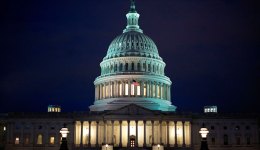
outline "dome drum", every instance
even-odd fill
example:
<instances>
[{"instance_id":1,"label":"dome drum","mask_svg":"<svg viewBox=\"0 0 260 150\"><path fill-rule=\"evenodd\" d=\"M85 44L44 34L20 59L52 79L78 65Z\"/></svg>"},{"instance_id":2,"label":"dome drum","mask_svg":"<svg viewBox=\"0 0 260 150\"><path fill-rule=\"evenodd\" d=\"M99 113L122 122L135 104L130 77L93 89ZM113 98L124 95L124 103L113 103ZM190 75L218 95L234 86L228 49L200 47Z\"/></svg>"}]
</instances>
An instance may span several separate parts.
<instances>
[{"instance_id":1,"label":"dome drum","mask_svg":"<svg viewBox=\"0 0 260 150\"><path fill-rule=\"evenodd\" d=\"M104 61L100 64L101 68L101 76L104 76L123 73L136 74L144 74L148 73L149 74L164 75L164 73L165 63L162 61L141 57L120 57L122 58L117 58L111 59Z\"/></svg>"}]
</instances>

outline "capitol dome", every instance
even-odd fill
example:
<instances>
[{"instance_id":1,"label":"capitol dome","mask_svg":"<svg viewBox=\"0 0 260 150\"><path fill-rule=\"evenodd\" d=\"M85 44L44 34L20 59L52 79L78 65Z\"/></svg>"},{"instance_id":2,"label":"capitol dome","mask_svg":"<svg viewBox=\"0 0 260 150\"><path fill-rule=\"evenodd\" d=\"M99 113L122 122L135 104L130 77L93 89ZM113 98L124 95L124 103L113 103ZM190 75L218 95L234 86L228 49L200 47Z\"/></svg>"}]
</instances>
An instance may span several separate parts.
<instances>
[{"instance_id":1,"label":"capitol dome","mask_svg":"<svg viewBox=\"0 0 260 150\"><path fill-rule=\"evenodd\" d=\"M130 9L126 16L127 18L127 25L122 34L116 37L110 44L106 55L100 64L101 70L101 75L97 77L94 82L95 88L95 100L94 105L89 106L91 111L96 111L115 110L130 104L135 104L152 110L169 111L175 111L177 107L171 104L171 80L163 73L166 65L163 60L159 55L157 47L151 38L145 35L138 25L138 20L140 15L136 11L134 2L132 1Z\"/></svg>"},{"instance_id":2,"label":"capitol dome","mask_svg":"<svg viewBox=\"0 0 260 150\"><path fill-rule=\"evenodd\" d=\"M128 31L116 37L111 43L108 49L108 51L106 57L105 56L104 60L107 59L119 57L130 56L134 56L147 57L161 60L161 57L159 56L157 47L151 38L140 32L136 31Z\"/></svg>"}]
</instances>

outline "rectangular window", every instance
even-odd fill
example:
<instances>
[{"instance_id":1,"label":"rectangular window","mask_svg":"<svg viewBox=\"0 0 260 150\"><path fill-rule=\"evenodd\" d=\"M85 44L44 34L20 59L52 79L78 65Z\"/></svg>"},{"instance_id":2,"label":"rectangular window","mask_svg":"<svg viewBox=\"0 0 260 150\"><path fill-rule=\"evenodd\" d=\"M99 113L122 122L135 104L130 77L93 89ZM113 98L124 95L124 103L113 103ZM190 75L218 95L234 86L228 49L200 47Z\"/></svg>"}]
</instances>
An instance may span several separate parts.
<instances>
[{"instance_id":1,"label":"rectangular window","mask_svg":"<svg viewBox=\"0 0 260 150\"><path fill-rule=\"evenodd\" d=\"M140 86L138 84L137 89L137 95L140 96Z\"/></svg>"},{"instance_id":2,"label":"rectangular window","mask_svg":"<svg viewBox=\"0 0 260 150\"><path fill-rule=\"evenodd\" d=\"M247 137L246 140L247 141L247 145L250 145L251 144L250 137Z\"/></svg>"},{"instance_id":3,"label":"rectangular window","mask_svg":"<svg viewBox=\"0 0 260 150\"><path fill-rule=\"evenodd\" d=\"M228 136L226 135L224 135L224 145L228 145Z\"/></svg>"},{"instance_id":4,"label":"rectangular window","mask_svg":"<svg viewBox=\"0 0 260 150\"><path fill-rule=\"evenodd\" d=\"M214 146L215 142L215 140L214 136L211 140L211 142Z\"/></svg>"},{"instance_id":5,"label":"rectangular window","mask_svg":"<svg viewBox=\"0 0 260 150\"><path fill-rule=\"evenodd\" d=\"M102 86L103 89L102 98L105 98L105 85Z\"/></svg>"},{"instance_id":6,"label":"rectangular window","mask_svg":"<svg viewBox=\"0 0 260 150\"><path fill-rule=\"evenodd\" d=\"M125 95L128 95L128 84L126 82L125 87Z\"/></svg>"},{"instance_id":7,"label":"rectangular window","mask_svg":"<svg viewBox=\"0 0 260 150\"><path fill-rule=\"evenodd\" d=\"M55 137L53 136L51 136L50 139L50 144L52 144L53 145L55 141Z\"/></svg>"},{"instance_id":8,"label":"rectangular window","mask_svg":"<svg viewBox=\"0 0 260 150\"><path fill-rule=\"evenodd\" d=\"M109 95L108 90L109 86L107 84L106 87L106 97L110 96Z\"/></svg>"},{"instance_id":9,"label":"rectangular window","mask_svg":"<svg viewBox=\"0 0 260 150\"><path fill-rule=\"evenodd\" d=\"M119 87L119 95L122 96L122 84L120 82Z\"/></svg>"},{"instance_id":10,"label":"rectangular window","mask_svg":"<svg viewBox=\"0 0 260 150\"><path fill-rule=\"evenodd\" d=\"M15 144L19 144L19 137L16 137L15 140Z\"/></svg>"},{"instance_id":11,"label":"rectangular window","mask_svg":"<svg viewBox=\"0 0 260 150\"><path fill-rule=\"evenodd\" d=\"M153 89L152 93L153 97L155 97L155 93L156 89L155 90L155 85L153 83L152 87Z\"/></svg>"},{"instance_id":12,"label":"rectangular window","mask_svg":"<svg viewBox=\"0 0 260 150\"><path fill-rule=\"evenodd\" d=\"M236 144L239 145L240 145L240 137L236 137Z\"/></svg>"},{"instance_id":13,"label":"rectangular window","mask_svg":"<svg viewBox=\"0 0 260 150\"><path fill-rule=\"evenodd\" d=\"M111 83L110 88L110 95L112 98L113 94L113 85Z\"/></svg>"},{"instance_id":14,"label":"rectangular window","mask_svg":"<svg viewBox=\"0 0 260 150\"><path fill-rule=\"evenodd\" d=\"M161 86L157 85L157 98L160 98L160 87Z\"/></svg>"},{"instance_id":15,"label":"rectangular window","mask_svg":"<svg viewBox=\"0 0 260 150\"><path fill-rule=\"evenodd\" d=\"M143 93L144 91L143 95L146 96L146 84L144 84L144 88Z\"/></svg>"},{"instance_id":16,"label":"rectangular window","mask_svg":"<svg viewBox=\"0 0 260 150\"><path fill-rule=\"evenodd\" d=\"M133 84L131 84L131 95L135 95L135 85Z\"/></svg>"},{"instance_id":17,"label":"rectangular window","mask_svg":"<svg viewBox=\"0 0 260 150\"><path fill-rule=\"evenodd\" d=\"M25 139L25 143L26 145L29 144L29 139L28 135Z\"/></svg>"}]
</instances>

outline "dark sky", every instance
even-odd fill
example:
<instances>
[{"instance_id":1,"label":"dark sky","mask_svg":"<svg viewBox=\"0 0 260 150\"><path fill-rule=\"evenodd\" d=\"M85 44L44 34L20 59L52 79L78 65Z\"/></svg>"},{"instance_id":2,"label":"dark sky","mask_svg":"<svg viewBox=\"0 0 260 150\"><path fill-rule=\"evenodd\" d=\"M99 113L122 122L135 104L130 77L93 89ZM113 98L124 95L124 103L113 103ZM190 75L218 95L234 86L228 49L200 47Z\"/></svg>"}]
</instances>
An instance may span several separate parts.
<instances>
[{"instance_id":1,"label":"dark sky","mask_svg":"<svg viewBox=\"0 0 260 150\"><path fill-rule=\"evenodd\" d=\"M126 19L125 15L129 9L129 0L64 0L60 1L50 0L6 0L0 2L0 12L1 16L0 29L0 65L1 69L0 78L0 112L14 112L47 111L47 105L52 104L62 105L62 111L86 111L94 101L94 87L93 82L100 73L99 64L105 55L110 43L117 35L121 34L126 25ZM160 55L166 63L166 75L172 79L172 102L178 107L178 111L184 111L201 112L204 105L217 105L220 112L260 112L258 102L260 98L260 59L257 53L260 49L260 7L256 0L136 0L136 6L140 16L140 26L146 35L150 36L157 45Z\"/></svg>"}]
</instances>

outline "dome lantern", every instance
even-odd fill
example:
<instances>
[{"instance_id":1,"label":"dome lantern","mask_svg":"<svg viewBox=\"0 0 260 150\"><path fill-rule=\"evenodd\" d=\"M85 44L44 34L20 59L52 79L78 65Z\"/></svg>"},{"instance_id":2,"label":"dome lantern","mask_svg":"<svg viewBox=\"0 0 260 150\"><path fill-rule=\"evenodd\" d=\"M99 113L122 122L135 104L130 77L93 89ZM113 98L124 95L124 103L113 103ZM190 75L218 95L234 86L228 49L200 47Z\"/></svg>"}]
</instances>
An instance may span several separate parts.
<instances>
[{"instance_id":1,"label":"dome lantern","mask_svg":"<svg viewBox=\"0 0 260 150\"><path fill-rule=\"evenodd\" d=\"M143 33L143 32L140 28L138 24L138 21L140 16L137 12L135 8L135 4L134 0L131 0L131 2L130 11L126 14L127 20L127 24L126 29L123 30L123 33L131 31L134 31Z\"/></svg>"}]
</instances>

